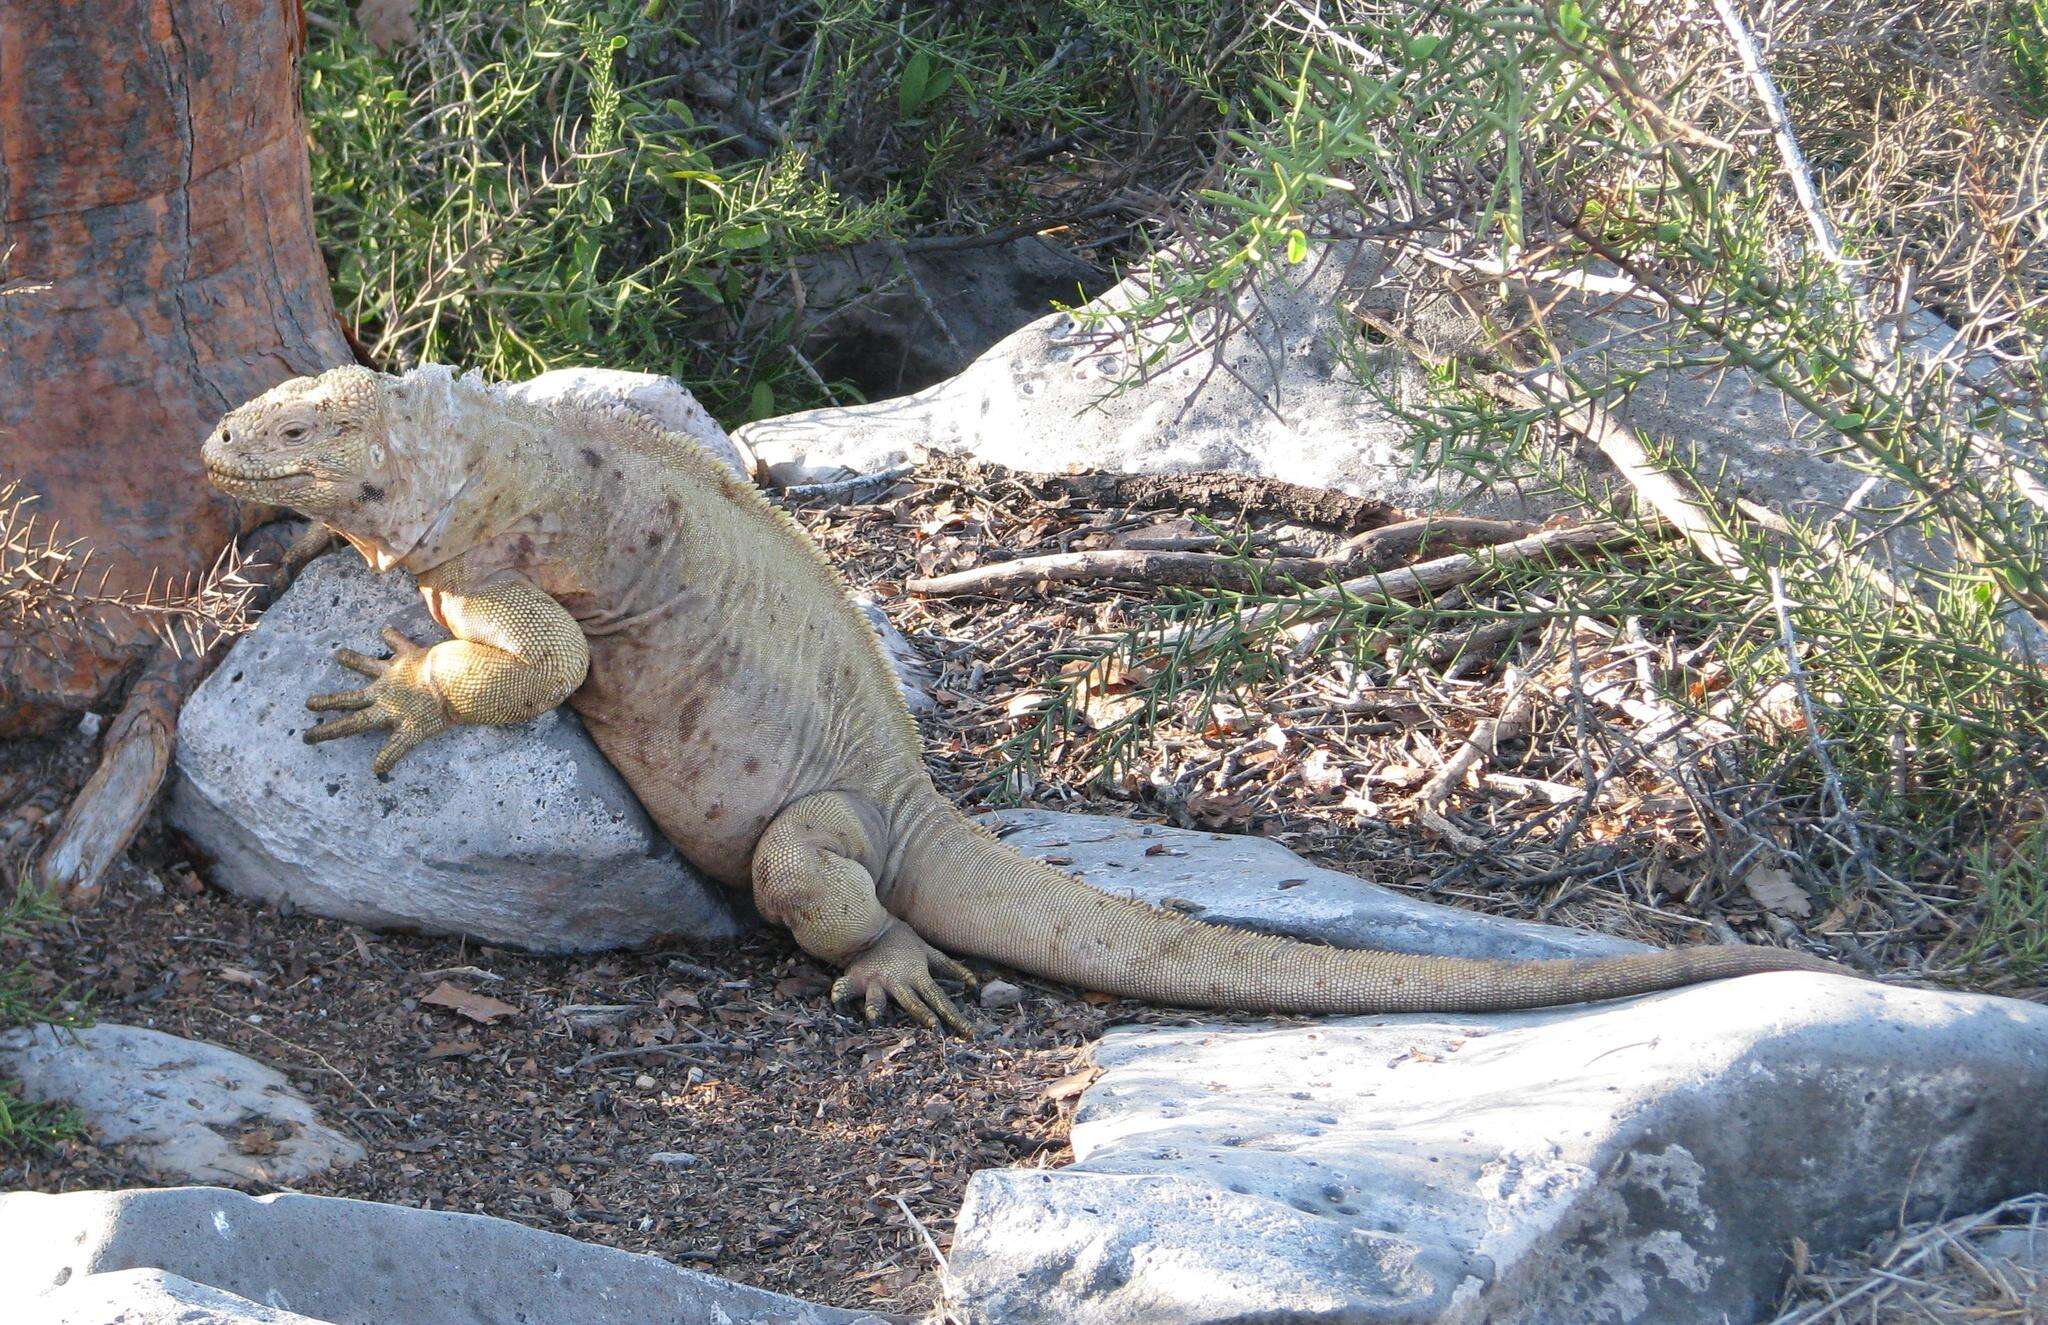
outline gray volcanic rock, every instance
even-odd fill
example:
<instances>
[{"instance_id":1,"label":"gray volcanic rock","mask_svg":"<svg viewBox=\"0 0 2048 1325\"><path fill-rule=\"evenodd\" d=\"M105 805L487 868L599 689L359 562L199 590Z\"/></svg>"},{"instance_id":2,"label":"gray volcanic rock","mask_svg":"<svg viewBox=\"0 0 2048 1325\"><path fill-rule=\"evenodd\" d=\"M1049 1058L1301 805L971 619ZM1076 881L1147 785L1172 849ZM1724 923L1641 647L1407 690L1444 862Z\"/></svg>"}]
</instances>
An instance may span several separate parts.
<instances>
[{"instance_id":1,"label":"gray volcanic rock","mask_svg":"<svg viewBox=\"0 0 2048 1325\"><path fill-rule=\"evenodd\" d=\"M1176 908L1198 919L1344 947L1518 960L1641 952L1644 945L1600 934L1500 918L1422 900L1348 874L1313 865L1278 842L1259 837L1184 830L1109 817L1022 808L987 815L983 821L1011 845L1031 856L1056 858L1059 867L1104 890Z\"/></svg>"},{"instance_id":2,"label":"gray volcanic rock","mask_svg":"<svg viewBox=\"0 0 2048 1325\"><path fill-rule=\"evenodd\" d=\"M534 403L621 404L652 417L667 430L692 439L743 476L753 478L753 460L740 449L686 388L666 376L607 368L579 367L553 370L505 388L511 396Z\"/></svg>"},{"instance_id":3,"label":"gray volcanic rock","mask_svg":"<svg viewBox=\"0 0 2048 1325\"><path fill-rule=\"evenodd\" d=\"M367 925L472 937L537 951L574 952L645 943L671 935L720 939L740 932L727 891L696 874L667 843L566 706L515 727L458 727L415 750L381 783L368 770L380 733L308 747L301 738L318 716L303 708L307 694L355 687L362 680L332 661L336 646L373 650L385 624L425 642L443 637L407 576L375 577L348 552L317 559L199 688L180 716L169 819L209 857L208 879L237 893Z\"/></svg>"},{"instance_id":4,"label":"gray volcanic rock","mask_svg":"<svg viewBox=\"0 0 2048 1325\"><path fill-rule=\"evenodd\" d=\"M914 395L757 421L735 432L779 485L819 482L883 470L932 452L958 452L1020 470L1158 472L1231 471L1339 489L1406 509L1526 516L1556 509L1554 500L1500 488L1478 490L1456 472L1423 473L1409 428L1388 400L1420 397L1423 375L1404 355L1381 348L1367 356L1362 380L1341 350L1355 335L1344 297L1361 279L1362 267L1331 257L1273 269L1238 301L1239 327L1224 338L1219 354L1184 355L1126 391L1117 389L1129 373L1133 349L1067 313L1047 314L999 342L957 375ZM1119 311L1144 294L1142 274L1114 287L1088 307ZM1432 327L1431 334L1456 338L1457 326ZM1141 346L1148 353L1162 344L1148 335Z\"/></svg>"},{"instance_id":5,"label":"gray volcanic rock","mask_svg":"<svg viewBox=\"0 0 2048 1325\"><path fill-rule=\"evenodd\" d=\"M278 1072L229 1049L144 1028L106 1024L71 1030L45 1024L0 1033L0 1075L16 1081L24 1099L66 1104L76 1109L94 1138L168 1180L288 1184L364 1158L358 1142L322 1123L313 1107ZM245 1153L237 1141L258 1131L268 1138L260 1153Z\"/></svg>"},{"instance_id":6,"label":"gray volcanic rock","mask_svg":"<svg viewBox=\"0 0 2048 1325\"><path fill-rule=\"evenodd\" d=\"M9 1301L15 1325L330 1325L307 1316L271 1307L155 1269L135 1269L85 1275L68 1280L63 1286L26 1300Z\"/></svg>"},{"instance_id":7,"label":"gray volcanic rock","mask_svg":"<svg viewBox=\"0 0 2048 1325\"><path fill-rule=\"evenodd\" d=\"M7 1296L40 1310L61 1310L70 1285L136 1270L162 1270L163 1280L133 1280L138 1290L193 1297L180 1279L269 1307L270 1315L136 1316L136 1320L249 1320L284 1325L306 1319L343 1325L474 1325L521 1322L552 1325L640 1325L657 1321L736 1325L880 1325L882 1318L818 1305L733 1283L649 1256L611 1249L489 1217L287 1193L254 1198L214 1187L0 1196L0 1282Z\"/></svg>"},{"instance_id":8,"label":"gray volcanic rock","mask_svg":"<svg viewBox=\"0 0 2048 1325\"><path fill-rule=\"evenodd\" d=\"M1794 1237L1816 1255L1856 1248L1898 1220L1976 1208L2048 1184L2048 1134L2039 1113L2048 1091L2048 1009L2015 1000L1896 989L1834 976L1775 972L1596 1007L1510 1014L1360 1018L1292 1025L1129 1029L1110 1033L1095 1054L1105 1072L1084 1098L1072 1134L1077 1162L1067 1170L985 1170L971 1181L950 1254L949 1298L966 1320L1014 1325L1134 1325L1138 1322L1652 1322L1675 1325L1754 1321L1776 1302Z\"/></svg>"}]
</instances>

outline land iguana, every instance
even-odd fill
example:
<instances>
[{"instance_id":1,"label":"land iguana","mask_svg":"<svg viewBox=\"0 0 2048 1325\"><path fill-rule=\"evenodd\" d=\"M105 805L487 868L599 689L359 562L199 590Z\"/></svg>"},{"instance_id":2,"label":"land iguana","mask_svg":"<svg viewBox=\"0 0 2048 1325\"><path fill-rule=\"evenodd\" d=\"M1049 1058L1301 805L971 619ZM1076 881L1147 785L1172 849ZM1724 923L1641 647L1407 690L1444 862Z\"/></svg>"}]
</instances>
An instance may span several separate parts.
<instances>
[{"instance_id":1,"label":"land iguana","mask_svg":"<svg viewBox=\"0 0 2048 1325\"><path fill-rule=\"evenodd\" d=\"M360 689L310 697L309 709L346 713L307 732L314 743L381 729L389 734L371 762L380 777L418 744L456 724L518 724L567 700L669 839L705 874L750 891L759 910L812 955L841 969L831 999L861 998L871 1019L893 1002L924 1026L969 1027L934 977L972 981L947 951L983 958L1085 989L1182 1006L1304 1012L1489 1011L1605 999L1764 970L1838 970L1815 956L1770 947L1712 946L1604 958L1504 961L1333 948L1217 926L1102 891L1005 845L942 797L926 772L917 732L874 633L815 544L753 486L691 441L624 407L524 403L479 378L432 366L394 377L352 367L287 382L228 414L203 446L210 479L229 495L299 510L344 537L377 571L408 570L451 639L425 647L388 630L389 660L341 649L336 660L371 680Z\"/></svg>"}]
</instances>

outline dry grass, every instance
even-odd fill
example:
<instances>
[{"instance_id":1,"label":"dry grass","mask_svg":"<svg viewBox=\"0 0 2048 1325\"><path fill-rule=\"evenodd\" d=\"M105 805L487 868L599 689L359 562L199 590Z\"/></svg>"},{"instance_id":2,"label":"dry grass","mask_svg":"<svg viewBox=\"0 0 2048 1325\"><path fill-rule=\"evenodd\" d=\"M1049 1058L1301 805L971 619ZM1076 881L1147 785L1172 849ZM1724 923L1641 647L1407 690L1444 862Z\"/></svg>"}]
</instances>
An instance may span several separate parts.
<instances>
[{"instance_id":1,"label":"dry grass","mask_svg":"<svg viewBox=\"0 0 2048 1325\"><path fill-rule=\"evenodd\" d=\"M0 663L7 647L33 647L50 638L107 632L113 624L139 625L165 645L182 653L202 653L216 642L249 628L248 607L256 586L246 577L250 567L233 544L223 549L207 573L174 579L153 575L142 590L124 590L109 586L110 567L94 577L93 550L81 540L65 538L55 523L40 520L34 508L35 495L23 492L18 481L0 481Z\"/></svg>"},{"instance_id":2,"label":"dry grass","mask_svg":"<svg viewBox=\"0 0 2048 1325\"><path fill-rule=\"evenodd\" d=\"M1788 1285L1786 1300L1773 1325L1924 1325L1928 1323L1996 1322L2000 1325L2043 1325L2048 1322L2048 1193L2018 1196L1979 1214L1911 1226L1884 1240L1866 1256L1837 1258L1821 1266L1801 1266Z\"/></svg>"}]
</instances>

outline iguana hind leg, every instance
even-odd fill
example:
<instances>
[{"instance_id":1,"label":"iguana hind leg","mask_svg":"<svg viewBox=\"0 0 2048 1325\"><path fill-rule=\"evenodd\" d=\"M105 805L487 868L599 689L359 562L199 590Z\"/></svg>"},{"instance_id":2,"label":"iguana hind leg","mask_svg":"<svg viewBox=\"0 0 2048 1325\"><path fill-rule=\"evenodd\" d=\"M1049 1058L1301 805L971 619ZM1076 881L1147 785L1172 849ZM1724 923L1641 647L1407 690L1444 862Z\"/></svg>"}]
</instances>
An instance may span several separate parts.
<instances>
[{"instance_id":1,"label":"iguana hind leg","mask_svg":"<svg viewBox=\"0 0 2048 1325\"><path fill-rule=\"evenodd\" d=\"M934 980L934 973L971 983L971 972L929 945L905 922L889 914L880 904L872 875L862 860L876 855L861 815L848 796L827 792L808 797L782 810L764 831L751 862L755 904L765 917L788 928L805 952L845 969L830 993L834 1003L859 995L869 1020L878 1019L892 1000L915 1020L934 1030L941 1021L963 1035L973 1034L970 1025Z\"/></svg>"}]
</instances>

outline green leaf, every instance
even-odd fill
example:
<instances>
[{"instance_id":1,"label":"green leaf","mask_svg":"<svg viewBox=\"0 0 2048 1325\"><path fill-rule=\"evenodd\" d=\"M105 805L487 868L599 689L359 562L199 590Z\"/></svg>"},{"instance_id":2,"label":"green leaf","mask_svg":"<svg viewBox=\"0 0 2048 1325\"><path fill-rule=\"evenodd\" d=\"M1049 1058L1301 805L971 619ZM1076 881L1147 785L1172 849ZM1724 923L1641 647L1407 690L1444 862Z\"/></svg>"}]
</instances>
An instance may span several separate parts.
<instances>
[{"instance_id":1,"label":"green leaf","mask_svg":"<svg viewBox=\"0 0 2048 1325\"><path fill-rule=\"evenodd\" d=\"M1583 42L1588 32L1588 24L1578 0L1559 0L1556 9L1556 15L1559 26L1568 40L1576 43Z\"/></svg>"},{"instance_id":2,"label":"green leaf","mask_svg":"<svg viewBox=\"0 0 2048 1325\"><path fill-rule=\"evenodd\" d=\"M768 382L756 382L750 394L747 416L750 422L772 417L775 412L775 399L773 390Z\"/></svg>"},{"instance_id":3,"label":"green leaf","mask_svg":"<svg viewBox=\"0 0 2048 1325\"><path fill-rule=\"evenodd\" d=\"M907 119L916 114L929 98L928 89L931 77L931 62L927 53L921 50L914 54L905 66L899 88L899 113Z\"/></svg>"},{"instance_id":4,"label":"green leaf","mask_svg":"<svg viewBox=\"0 0 2048 1325\"><path fill-rule=\"evenodd\" d=\"M721 248L731 251L747 250L761 247L767 244L770 238L768 227L764 223L736 228L720 234L719 243Z\"/></svg>"},{"instance_id":5,"label":"green leaf","mask_svg":"<svg viewBox=\"0 0 2048 1325\"><path fill-rule=\"evenodd\" d=\"M1291 264L1300 263L1308 257L1308 242L1303 230L1296 228L1288 233L1286 252L1286 259Z\"/></svg>"}]
</instances>

